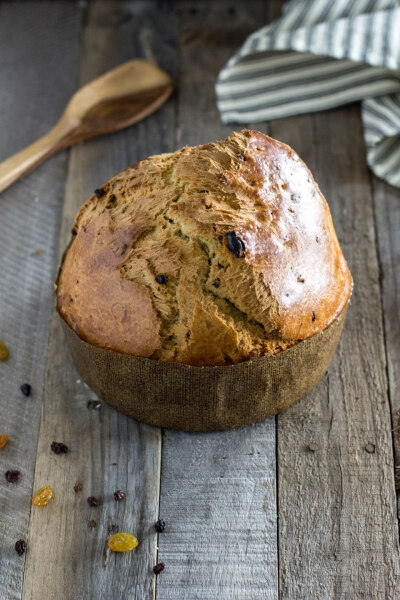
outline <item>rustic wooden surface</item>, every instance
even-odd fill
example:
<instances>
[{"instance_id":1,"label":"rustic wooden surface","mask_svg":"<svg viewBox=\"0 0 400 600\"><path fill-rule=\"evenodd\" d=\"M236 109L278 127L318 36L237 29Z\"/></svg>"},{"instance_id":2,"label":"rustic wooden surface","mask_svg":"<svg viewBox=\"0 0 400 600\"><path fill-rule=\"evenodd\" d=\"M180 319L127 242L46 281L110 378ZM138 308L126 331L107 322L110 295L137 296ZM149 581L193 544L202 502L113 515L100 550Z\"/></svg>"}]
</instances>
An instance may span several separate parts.
<instances>
[{"instance_id":1,"label":"rustic wooden surface","mask_svg":"<svg viewBox=\"0 0 400 600\"><path fill-rule=\"evenodd\" d=\"M9 360L0 364L0 431L10 435L10 442L0 453L0 597L13 600L21 598L25 559L16 554L14 547L16 539L27 538L39 426L50 317L53 303L52 283L55 273L59 241L58 237L67 171L67 153L62 153L2 194L0 200L0 336L10 348ZM82 10L68 2L39 2L28 7L19 3L0 3L0 160L4 159L46 132L55 122L78 83L79 63L79 38L82 20ZM19 485L7 484L3 473L11 468L22 471ZM18 389L23 381L32 384L32 395L26 399Z\"/></svg>"},{"instance_id":2,"label":"rustic wooden surface","mask_svg":"<svg viewBox=\"0 0 400 600\"><path fill-rule=\"evenodd\" d=\"M309 165L329 201L336 229L355 281L353 300L340 348L326 376L308 398L274 420L230 432L205 434L164 431L138 424L103 405L100 411L88 410L87 401L95 397L80 380L68 356L57 321L53 317L48 341L52 301L52 281L75 211L92 190L118 170L146 155L221 138L233 128L221 125L215 106L213 85L218 70L250 32L278 13L281 2L188 0L176 2L102 0L87 2L0 2L0 161L44 133L56 120L76 86L127 59L142 56L155 61L174 77L178 91L157 114L125 131L77 146L53 159L0 195L0 337L10 346L10 359L0 365L0 432L10 433L11 441L0 453L0 469L19 468L23 475L16 486L0 480L0 595L1 599L74 600L85 598L207 600L221 599L342 600L396 600L400 597L398 523L396 511L395 474L400 466L399 323L400 193L372 177L367 170L358 105L255 126L292 145ZM130 555L103 555L110 526L137 533L141 545ZM55 499L44 509L31 507L32 490L47 483L54 487ZM54 439L69 444L70 454L55 456L48 447ZM28 539L27 557L19 557L13 547L18 538ZM153 525L159 515L167 521L166 531L157 538ZM27 400L18 390L24 380L32 384L33 394ZM151 567L160 559L167 567L155 580ZM90 494L100 497L100 507L91 509L85 501ZM116 504L112 495L117 488L126 491L126 500ZM367 442L377 445L375 454L365 452ZM315 453L307 449L310 441L319 444ZM79 493L72 488L78 480L84 487ZM65 198L61 230L59 234L64 186ZM90 519L96 520L96 528L87 527Z\"/></svg>"}]
</instances>

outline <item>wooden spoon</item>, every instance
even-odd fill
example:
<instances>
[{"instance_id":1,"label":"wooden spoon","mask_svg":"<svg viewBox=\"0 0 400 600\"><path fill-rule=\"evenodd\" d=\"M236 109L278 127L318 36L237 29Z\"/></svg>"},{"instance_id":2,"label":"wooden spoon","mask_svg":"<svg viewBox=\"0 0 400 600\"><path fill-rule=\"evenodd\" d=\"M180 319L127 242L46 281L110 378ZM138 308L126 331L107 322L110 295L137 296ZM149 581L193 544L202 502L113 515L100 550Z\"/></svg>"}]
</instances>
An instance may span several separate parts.
<instances>
[{"instance_id":1,"label":"wooden spoon","mask_svg":"<svg viewBox=\"0 0 400 600\"><path fill-rule=\"evenodd\" d=\"M83 87L74 94L57 124L44 136L26 148L6 160L0 164L0 193L22 176L31 171L49 157L58 151L84 139L116 131L126 127L146 117L158 109L171 94L173 87L172 80L163 70L145 60L137 59L125 63L101 76Z\"/></svg>"}]
</instances>

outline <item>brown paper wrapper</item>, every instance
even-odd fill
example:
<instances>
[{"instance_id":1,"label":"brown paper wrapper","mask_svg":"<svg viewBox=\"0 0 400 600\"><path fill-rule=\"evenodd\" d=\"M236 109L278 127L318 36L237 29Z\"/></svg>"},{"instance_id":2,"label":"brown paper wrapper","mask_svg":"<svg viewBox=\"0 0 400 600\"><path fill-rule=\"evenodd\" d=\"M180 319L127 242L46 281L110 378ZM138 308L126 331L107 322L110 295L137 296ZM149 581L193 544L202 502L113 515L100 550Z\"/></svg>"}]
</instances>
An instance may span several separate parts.
<instances>
[{"instance_id":1,"label":"brown paper wrapper","mask_svg":"<svg viewBox=\"0 0 400 600\"><path fill-rule=\"evenodd\" d=\"M306 395L317 383L328 368L338 345L346 313L346 308L334 323L323 331L278 354L255 358L239 364L226 366L198 367L137 357L98 347L80 339L61 318L70 353L83 380L104 400L118 410L138 420L155 426L192 431L209 431L230 429L259 421L283 411Z\"/></svg>"}]
</instances>

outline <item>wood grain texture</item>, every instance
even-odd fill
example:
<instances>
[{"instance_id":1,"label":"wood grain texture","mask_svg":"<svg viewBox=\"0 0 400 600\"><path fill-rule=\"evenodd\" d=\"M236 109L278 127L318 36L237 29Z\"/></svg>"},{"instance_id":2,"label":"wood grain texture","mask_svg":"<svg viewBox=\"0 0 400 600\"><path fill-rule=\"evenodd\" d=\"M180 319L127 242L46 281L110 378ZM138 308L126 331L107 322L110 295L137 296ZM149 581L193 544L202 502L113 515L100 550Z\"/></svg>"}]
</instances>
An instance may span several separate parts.
<instances>
[{"instance_id":1,"label":"wood grain texture","mask_svg":"<svg viewBox=\"0 0 400 600\"><path fill-rule=\"evenodd\" d=\"M13 546L18 539L27 537L40 415L51 307L53 303L53 282L58 243L58 237L67 168L67 153L63 153L0 195L0 338L6 342L10 352L9 360L0 363L0 431L10 435L10 442L0 453L0 597L4 600L15 600L21 596L25 558L17 555ZM17 151L43 133L57 121L77 83L79 70L79 33L82 17L82 10L69 2L42 2L12 3L0 3L0 160ZM22 477L17 485L7 484L3 473L10 468L19 469ZM32 384L32 395L27 399L20 391L20 385L25 382Z\"/></svg>"},{"instance_id":2,"label":"wood grain texture","mask_svg":"<svg viewBox=\"0 0 400 600\"><path fill-rule=\"evenodd\" d=\"M398 517L400 517L400 359L400 222L400 190L393 187L376 178L372 178L372 184L378 247L380 272L379 271L382 294L382 305L383 311L389 392L392 414L392 427L395 462L395 482L398 504Z\"/></svg>"},{"instance_id":3,"label":"wood grain texture","mask_svg":"<svg viewBox=\"0 0 400 600\"><path fill-rule=\"evenodd\" d=\"M271 419L254 426L226 432L209 434L191 434L166 430L163 437L160 515L167 523L165 532L159 535L158 560L165 563L165 571L157 577L157 600L213 600L217 598L242 600L275 599L277 595L277 560L275 478L275 420ZM195 145L226 137L232 130L232 126L222 126L215 106L214 83L219 69L245 38L263 20L263 4L258 2L236 3L179 2L180 60L180 81L177 120L177 148L184 144Z\"/></svg>"},{"instance_id":4,"label":"wood grain texture","mask_svg":"<svg viewBox=\"0 0 400 600\"><path fill-rule=\"evenodd\" d=\"M35 488L50 484L54 490L54 500L44 508L32 508L23 594L23 599L36 600L56 598L70 600L85 598L149 599L154 597L155 577L152 572L156 551L156 533L153 526L157 517L159 498L160 430L142 425L121 415L104 404L100 411L88 410L86 402L94 396L79 380L67 351L58 320L53 317L50 337L49 356L39 439L35 478ZM156 21L153 14L154 4L146 2L119 3L115 2L95 2L90 5L83 40L81 84L133 56L147 55L150 47L163 68L170 72L174 70L175 51L168 43L168 36L173 34L173 22ZM60 244L61 252L69 238L69 229L76 211L92 190L118 170L148 154L166 151L173 145L173 104L169 103L151 118L123 132L78 146L72 150L69 170ZM139 540L139 548L128 554L109 554L104 565L104 551L110 524L135 534ZM49 450L52 440L65 442L71 451L65 455L55 455ZM85 500L90 494L99 497L100 507L90 508ZM151 22L152 32L145 47L139 40ZM116 504L113 493L118 488L126 493L126 499ZM79 481L83 484L82 492L74 492L74 484ZM87 527L91 518L96 521L96 528Z\"/></svg>"},{"instance_id":5,"label":"wood grain texture","mask_svg":"<svg viewBox=\"0 0 400 600\"><path fill-rule=\"evenodd\" d=\"M369 175L367 171L359 108L355 105L328 112L271 123L272 135L292 145L309 166L329 203L340 242L354 279L352 303L338 352L325 379L305 401L278 416L278 469L280 589L282 599L344 599L397 600L399 591L399 547L396 521L390 413L388 398L377 257ZM371 454L364 451L367 443L376 444L376 452ZM310 442L318 443L318 450L312 453L307 447Z\"/></svg>"}]
</instances>

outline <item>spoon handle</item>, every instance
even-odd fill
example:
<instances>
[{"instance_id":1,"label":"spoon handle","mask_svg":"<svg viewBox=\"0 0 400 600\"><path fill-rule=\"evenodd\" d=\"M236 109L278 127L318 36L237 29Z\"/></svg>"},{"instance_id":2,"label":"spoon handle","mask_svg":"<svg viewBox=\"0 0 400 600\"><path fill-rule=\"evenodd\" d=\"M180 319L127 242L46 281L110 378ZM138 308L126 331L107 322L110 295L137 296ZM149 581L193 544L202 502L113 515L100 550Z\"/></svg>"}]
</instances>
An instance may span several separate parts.
<instances>
[{"instance_id":1,"label":"spoon handle","mask_svg":"<svg viewBox=\"0 0 400 600\"><path fill-rule=\"evenodd\" d=\"M76 127L65 119L61 119L49 132L27 147L0 163L0 192L4 190L21 177L31 171L49 157L61 149L67 147L72 142L72 134Z\"/></svg>"}]
</instances>

